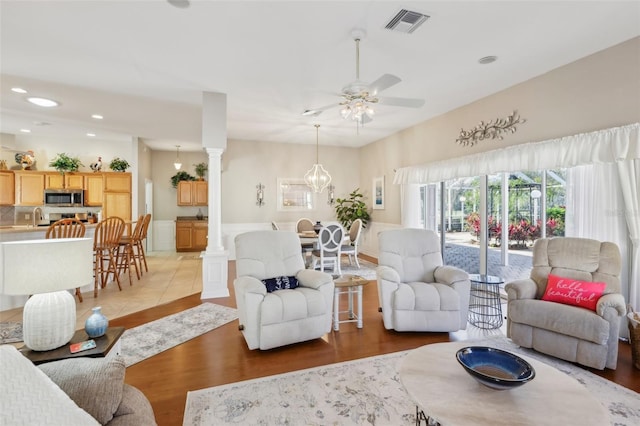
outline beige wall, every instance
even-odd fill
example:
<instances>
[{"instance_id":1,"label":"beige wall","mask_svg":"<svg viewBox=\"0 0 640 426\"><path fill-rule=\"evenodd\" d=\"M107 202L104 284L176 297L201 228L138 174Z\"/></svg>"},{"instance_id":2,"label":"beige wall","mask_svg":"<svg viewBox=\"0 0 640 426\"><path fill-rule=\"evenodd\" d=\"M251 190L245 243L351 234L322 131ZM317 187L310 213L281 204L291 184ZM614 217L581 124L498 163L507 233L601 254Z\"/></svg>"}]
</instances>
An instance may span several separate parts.
<instances>
[{"instance_id":1,"label":"beige wall","mask_svg":"<svg viewBox=\"0 0 640 426\"><path fill-rule=\"evenodd\" d=\"M577 61L530 80L447 113L362 148L360 152L361 165L360 180L370 193L370 183L374 177L384 175L386 179L386 193L385 210L373 210L373 221L394 224L400 224L400 186L391 184L395 168L427 163L501 148L522 143L539 141L623 125L640 121L640 38L636 38ZM505 136L504 140L485 140L472 147L464 147L455 142L461 128L471 129L481 121L487 121L508 116L515 108L527 122L519 126L516 133Z\"/></svg>"}]
</instances>

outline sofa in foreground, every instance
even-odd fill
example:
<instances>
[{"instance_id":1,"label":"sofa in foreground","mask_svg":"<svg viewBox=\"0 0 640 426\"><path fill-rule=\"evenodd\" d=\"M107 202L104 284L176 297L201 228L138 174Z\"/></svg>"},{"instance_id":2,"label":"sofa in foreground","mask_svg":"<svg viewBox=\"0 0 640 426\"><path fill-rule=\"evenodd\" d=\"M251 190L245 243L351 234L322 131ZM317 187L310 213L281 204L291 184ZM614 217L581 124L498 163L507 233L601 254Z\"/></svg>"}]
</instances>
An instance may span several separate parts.
<instances>
[{"instance_id":1,"label":"sofa in foreground","mask_svg":"<svg viewBox=\"0 0 640 426\"><path fill-rule=\"evenodd\" d=\"M76 358L48 363L36 366L11 345L0 345L0 395L0 425L98 425L123 426L156 425L155 418L150 403L141 391L124 383L125 369L124 360L119 356L104 358Z\"/></svg>"}]
</instances>

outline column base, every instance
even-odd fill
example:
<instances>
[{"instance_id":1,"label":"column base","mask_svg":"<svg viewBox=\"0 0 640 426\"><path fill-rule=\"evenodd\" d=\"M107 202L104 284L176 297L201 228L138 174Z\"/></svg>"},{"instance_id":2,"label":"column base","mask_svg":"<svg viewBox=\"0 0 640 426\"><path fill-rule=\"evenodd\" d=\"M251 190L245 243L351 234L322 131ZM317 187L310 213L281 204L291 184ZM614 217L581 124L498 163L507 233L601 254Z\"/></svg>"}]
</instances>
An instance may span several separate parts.
<instances>
[{"instance_id":1,"label":"column base","mask_svg":"<svg viewBox=\"0 0 640 426\"><path fill-rule=\"evenodd\" d=\"M201 295L201 299L206 299L224 297L229 297L230 295L227 285L228 279L228 252L224 250L217 252L201 252L202 266L203 287Z\"/></svg>"}]
</instances>

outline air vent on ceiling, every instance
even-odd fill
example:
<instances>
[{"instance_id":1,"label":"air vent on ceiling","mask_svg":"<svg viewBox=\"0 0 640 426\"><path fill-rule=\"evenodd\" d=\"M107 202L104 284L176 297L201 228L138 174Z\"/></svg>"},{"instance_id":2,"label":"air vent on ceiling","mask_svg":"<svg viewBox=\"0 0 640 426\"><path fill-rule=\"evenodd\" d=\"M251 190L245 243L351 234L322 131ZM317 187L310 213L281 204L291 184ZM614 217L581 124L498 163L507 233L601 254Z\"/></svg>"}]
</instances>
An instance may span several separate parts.
<instances>
[{"instance_id":1,"label":"air vent on ceiling","mask_svg":"<svg viewBox=\"0 0 640 426\"><path fill-rule=\"evenodd\" d=\"M402 9L390 20L385 27L387 29L411 34L422 24L429 18L429 16L421 13Z\"/></svg>"}]
</instances>

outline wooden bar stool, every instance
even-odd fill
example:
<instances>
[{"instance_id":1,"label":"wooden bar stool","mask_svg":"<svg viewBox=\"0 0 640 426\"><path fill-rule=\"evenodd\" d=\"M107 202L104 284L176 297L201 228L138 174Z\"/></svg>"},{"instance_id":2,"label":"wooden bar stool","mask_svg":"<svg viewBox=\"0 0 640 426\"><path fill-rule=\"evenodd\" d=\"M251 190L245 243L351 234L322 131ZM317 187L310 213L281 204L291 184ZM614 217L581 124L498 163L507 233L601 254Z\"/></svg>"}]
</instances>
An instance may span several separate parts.
<instances>
[{"instance_id":1,"label":"wooden bar stool","mask_svg":"<svg viewBox=\"0 0 640 426\"><path fill-rule=\"evenodd\" d=\"M47 239L70 238L82 238L85 234L85 225L80 220L73 218L65 218L55 222L48 227L45 238ZM83 300L80 288L76 288L75 293L81 303Z\"/></svg>"},{"instance_id":2,"label":"wooden bar stool","mask_svg":"<svg viewBox=\"0 0 640 426\"><path fill-rule=\"evenodd\" d=\"M94 240L94 297L97 297L98 289L98 284L102 288L106 287L108 280L109 274L113 274L120 290L121 286L118 274L117 263L117 258L119 246L119 242L124 232L125 227L125 223L123 219L118 217L109 217L98 223L95 231Z\"/></svg>"}]
</instances>

